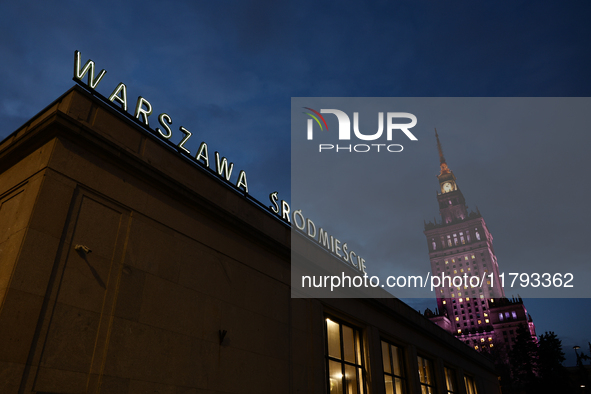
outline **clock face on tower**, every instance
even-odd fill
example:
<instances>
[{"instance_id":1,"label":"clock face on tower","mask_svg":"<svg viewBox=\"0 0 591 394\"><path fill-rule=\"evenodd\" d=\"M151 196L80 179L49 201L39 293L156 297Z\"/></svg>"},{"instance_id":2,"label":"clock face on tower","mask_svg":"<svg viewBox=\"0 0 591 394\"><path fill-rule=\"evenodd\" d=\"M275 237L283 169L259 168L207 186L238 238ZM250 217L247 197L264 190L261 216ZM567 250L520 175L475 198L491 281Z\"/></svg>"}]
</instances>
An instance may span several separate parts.
<instances>
[{"instance_id":1,"label":"clock face on tower","mask_svg":"<svg viewBox=\"0 0 591 394\"><path fill-rule=\"evenodd\" d=\"M445 182L442 186L444 192L449 192L453 190L452 184L449 182Z\"/></svg>"}]
</instances>

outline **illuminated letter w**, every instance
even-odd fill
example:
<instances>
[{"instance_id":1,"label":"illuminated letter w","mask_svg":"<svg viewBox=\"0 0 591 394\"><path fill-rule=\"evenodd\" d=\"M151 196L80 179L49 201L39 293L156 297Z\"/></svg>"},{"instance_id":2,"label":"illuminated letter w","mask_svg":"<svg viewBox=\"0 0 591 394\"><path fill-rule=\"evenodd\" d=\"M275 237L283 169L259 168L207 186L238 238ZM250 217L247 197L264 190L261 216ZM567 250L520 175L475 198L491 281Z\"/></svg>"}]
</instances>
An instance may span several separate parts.
<instances>
[{"instance_id":1,"label":"illuminated letter w","mask_svg":"<svg viewBox=\"0 0 591 394\"><path fill-rule=\"evenodd\" d=\"M220 162L220 156L218 152L215 152L216 164L216 170L218 174L219 175L225 177L229 182L233 167L233 163L230 163L228 167L228 162L226 158L222 157Z\"/></svg>"},{"instance_id":2,"label":"illuminated letter w","mask_svg":"<svg viewBox=\"0 0 591 394\"><path fill-rule=\"evenodd\" d=\"M106 73L107 72L103 69L95 79L94 76L94 62L89 59L81 70L81 53L77 50L75 51L74 72L74 79L81 81L86 73L88 73L88 81L87 85L94 90Z\"/></svg>"}]
</instances>

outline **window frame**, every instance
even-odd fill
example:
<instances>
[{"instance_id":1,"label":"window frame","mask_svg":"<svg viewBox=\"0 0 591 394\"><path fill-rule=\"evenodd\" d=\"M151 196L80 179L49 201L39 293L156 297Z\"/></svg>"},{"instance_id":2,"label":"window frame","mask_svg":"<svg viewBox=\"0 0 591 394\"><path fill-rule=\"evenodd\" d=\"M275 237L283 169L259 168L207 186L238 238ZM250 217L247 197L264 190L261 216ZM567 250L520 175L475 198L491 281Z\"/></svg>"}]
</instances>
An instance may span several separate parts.
<instances>
[{"instance_id":1,"label":"window frame","mask_svg":"<svg viewBox=\"0 0 591 394\"><path fill-rule=\"evenodd\" d=\"M464 378L465 390L467 394L478 394L478 391L475 377L471 375L466 375L465 373Z\"/></svg>"},{"instance_id":2,"label":"window frame","mask_svg":"<svg viewBox=\"0 0 591 394\"><path fill-rule=\"evenodd\" d=\"M444 373L446 388L446 393L449 394L459 394L460 392L459 387L459 382L457 378L458 376L457 370L455 368L445 365L444 368ZM450 380L454 386L453 391L449 386ZM449 375L448 374L448 370L451 374L451 376Z\"/></svg>"},{"instance_id":3,"label":"window frame","mask_svg":"<svg viewBox=\"0 0 591 394\"><path fill-rule=\"evenodd\" d=\"M407 382L408 371L406 366L405 357L406 352L402 346L396 343L384 338L380 338L380 346L382 357L382 369L384 377L384 388L386 391L386 380L385 382L386 376L390 376L392 378L393 386L393 390L394 394L408 394L408 380ZM401 375L396 375L394 372L393 356L392 347L398 348L398 363L399 361ZM388 349L389 354L390 368L390 373L386 372L384 366L384 353L383 355L384 344L386 344ZM402 383L402 393L396 392L395 379L400 379Z\"/></svg>"},{"instance_id":4,"label":"window frame","mask_svg":"<svg viewBox=\"0 0 591 394\"><path fill-rule=\"evenodd\" d=\"M417 369L419 380L421 393L437 394L437 380L435 374L435 362L431 358L418 354L417 357ZM430 377L431 383L426 383L421 380L421 365L419 360L424 360L423 364L427 366L430 373ZM427 391L424 391L425 386L427 389ZM429 375L428 373L424 375Z\"/></svg>"},{"instance_id":5,"label":"window frame","mask_svg":"<svg viewBox=\"0 0 591 394\"><path fill-rule=\"evenodd\" d=\"M365 360L365 351L362 330L358 327L326 313L324 317L325 355L326 380L327 393L331 392L330 362L332 361L340 364L342 377L341 384L343 394L349 394L346 383L345 376L345 366L351 366L356 369L357 381L356 393L361 394L368 394ZM340 359L329 355L328 320L339 325L339 335ZM355 362L346 361L344 356L343 325L353 330L354 339L354 348ZM358 342L355 343L355 338Z\"/></svg>"}]
</instances>

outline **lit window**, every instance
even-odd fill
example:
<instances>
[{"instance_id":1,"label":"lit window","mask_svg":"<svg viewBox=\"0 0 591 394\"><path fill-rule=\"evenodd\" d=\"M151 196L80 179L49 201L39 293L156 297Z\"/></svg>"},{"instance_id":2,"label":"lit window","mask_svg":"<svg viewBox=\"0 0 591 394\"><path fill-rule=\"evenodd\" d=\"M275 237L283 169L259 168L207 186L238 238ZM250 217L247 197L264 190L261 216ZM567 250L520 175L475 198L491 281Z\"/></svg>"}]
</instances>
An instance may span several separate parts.
<instances>
[{"instance_id":1,"label":"lit window","mask_svg":"<svg viewBox=\"0 0 591 394\"><path fill-rule=\"evenodd\" d=\"M481 320L478 320L478 324L481 324Z\"/></svg>"},{"instance_id":2,"label":"lit window","mask_svg":"<svg viewBox=\"0 0 591 394\"><path fill-rule=\"evenodd\" d=\"M464 301L463 300L461 297L459 300L460 303ZM459 295L461 295L460 293Z\"/></svg>"},{"instance_id":3,"label":"lit window","mask_svg":"<svg viewBox=\"0 0 591 394\"><path fill-rule=\"evenodd\" d=\"M474 347L477 351L478 347L476 344Z\"/></svg>"},{"instance_id":4,"label":"lit window","mask_svg":"<svg viewBox=\"0 0 591 394\"><path fill-rule=\"evenodd\" d=\"M489 319L485 319L485 323L489 323Z\"/></svg>"},{"instance_id":5,"label":"lit window","mask_svg":"<svg viewBox=\"0 0 591 394\"><path fill-rule=\"evenodd\" d=\"M455 259L452 259L452 263L455 263Z\"/></svg>"},{"instance_id":6,"label":"lit window","mask_svg":"<svg viewBox=\"0 0 591 394\"><path fill-rule=\"evenodd\" d=\"M482 341L480 342L485 342L485 339L483 338L479 339Z\"/></svg>"},{"instance_id":7,"label":"lit window","mask_svg":"<svg viewBox=\"0 0 591 394\"><path fill-rule=\"evenodd\" d=\"M460 272L464 272L464 271L463 267L460 271Z\"/></svg>"},{"instance_id":8,"label":"lit window","mask_svg":"<svg viewBox=\"0 0 591 394\"><path fill-rule=\"evenodd\" d=\"M481 293L480 298L483 299L484 297L483 293L482 295Z\"/></svg>"},{"instance_id":9,"label":"lit window","mask_svg":"<svg viewBox=\"0 0 591 394\"><path fill-rule=\"evenodd\" d=\"M509 319L510 315L509 316L509 312L505 312L505 318L508 319Z\"/></svg>"},{"instance_id":10,"label":"lit window","mask_svg":"<svg viewBox=\"0 0 591 394\"><path fill-rule=\"evenodd\" d=\"M466 388L466 394L478 394L476 387L475 381L473 377L466 375L464 375L464 379Z\"/></svg>"},{"instance_id":11,"label":"lit window","mask_svg":"<svg viewBox=\"0 0 591 394\"><path fill-rule=\"evenodd\" d=\"M471 256L472 259L475 259L475 255L473 253Z\"/></svg>"},{"instance_id":12,"label":"lit window","mask_svg":"<svg viewBox=\"0 0 591 394\"><path fill-rule=\"evenodd\" d=\"M326 332L328 355L327 353L329 393L361 393L366 392L364 380L362 343L359 331L347 325L326 318Z\"/></svg>"},{"instance_id":13,"label":"lit window","mask_svg":"<svg viewBox=\"0 0 591 394\"><path fill-rule=\"evenodd\" d=\"M486 317L488 317L488 313L485 312L484 315Z\"/></svg>"},{"instance_id":14,"label":"lit window","mask_svg":"<svg viewBox=\"0 0 591 394\"><path fill-rule=\"evenodd\" d=\"M476 228L475 235L477 240L480 240L480 235L478 231L477 230Z\"/></svg>"},{"instance_id":15,"label":"lit window","mask_svg":"<svg viewBox=\"0 0 591 394\"><path fill-rule=\"evenodd\" d=\"M515 311L513 311L511 312L512 316L513 319L517 319L517 316Z\"/></svg>"},{"instance_id":16,"label":"lit window","mask_svg":"<svg viewBox=\"0 0 591 394\"><path fill-rule=\"evenodd\" d=\"M435 384L435 377L434 377L432 361L419 356L417 358L418 362L419 378L421 386L421 392L426 393L433 393L436 391Z\"/></svg>"},{"instance_id":17,"label":"lit window","mask_svg":"<svg viewBox=\"0 0 591 394\"><path fill-rule=\"evenodd\" d=\"M468 260L468 256L465 256L465 260Z\"/></svg>"},{"instance_id":18,"label":"lit window","mask_svg":"<svg viewBox=\"0 0 591 394\"><path fill-rule=\"evenodd\" d=\"M492 342L492 337L488 337L488 341L491 342Z\"/></svg>"},{"instance_id":19,"label":"lit window","mask_svg":"<svg viewBox=\"0 0 591 394\"><path fill-rule=\"evenodd\" d=\"M456 375L454 370L450 368L444 366L446 384L447 392L449 394L457 394L458 392L456 380Z\"/></svg>"},{"instance_id":20,"label":"lit window","mask_svg":"<svg viewBox=\"0 0 591 394\"><path fill-rule=\"evenodd\" d=\"M461 329L458 329L457 332L460 333L461 333Z\"/></svg>"},{"instance_id":21,"label":"lit window","mask_svg":"<svg viewBox=\"0 0 591 394\"><path fill-rule=\"evenodd\" d=\"M383 365L386 393L391 394L402 394L406 393L406 385L402 352L400 348L382 340L382 347ZM352 392L357 392L353 390Z\"/></svg>"},{"instance_id":22,"label":"lit window","mask_svg":"<svg viewBox=\"0 0 591 394\"><path fill-rule=\"evenodd\" d=\"M466 297L466 301L469 301L469 297Z\"/></svg>"},{"instance_id":23,"label":"lit window","mask_svg":"<svg viewBox=\"0 0 591 394\"><path fill-rule=\"evenodd\" d=\"M492 342L489 346L492 348L493 346Z\"/></svg>"},{"instance_id":24,"label":"lit window","mask_svg":"<svg viewBox=\"0 0 591 394\"><path fill-rule=\"evenodd\" d=\"M458 321L459 321L459 317L456 317L455 320Z\"/></svg>"},{"instance_id":25,"label":"lit window","mask_svg":"<svg viewBox=\"0 0 591 394\"><path fill-rule=\"evenodd\" d=\"M448 260L447 261L446 259L445 264L448 264Z\"/></svg>"},{"instance_id":26,"label":"lit window","mask_svg":"<svg viewBox=\"0 0 591 394\"><path fill-rule=\"evenodd\" d=\"M446 300L444 300L441 302L445 305L446 304Z\"/></svg>"},{"instance_id":27,"label":"lit window","mask_svg":"<svg viewBox=\"0 0 591 394\"><path fill-rule=\"evenodd\" d=\"M457 274L457 270L454 269L454 274Z\"/></svg>"}]
</instances>

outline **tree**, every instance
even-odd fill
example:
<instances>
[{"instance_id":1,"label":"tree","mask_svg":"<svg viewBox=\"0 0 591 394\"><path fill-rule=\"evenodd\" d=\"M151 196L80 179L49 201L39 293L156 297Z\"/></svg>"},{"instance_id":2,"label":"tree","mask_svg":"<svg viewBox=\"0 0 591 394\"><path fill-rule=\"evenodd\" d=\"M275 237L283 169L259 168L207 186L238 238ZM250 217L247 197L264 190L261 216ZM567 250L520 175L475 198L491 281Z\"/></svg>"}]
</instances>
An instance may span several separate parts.
<instances>
[{"instance_id":1,"label":"tree","mask_svg":"<svg viewBox=\"0 0 591 394\"><path fill-rule=\"evenodd\" d=\"M512 381L514 389L518 392L529 393L539 392L539 370L538 347L529 330L530 329L522 324L517 328L515 341L509 355L509 360L511 368Z\"/></svg>"},{"instance_id":2,"label":"tree","mask_svg":"<svg viewBox=\"0 0 591 394\"><path fill-rule=\"evenodd\" d=\"M562 349L561 340L551 331L539 336L538 359L538 363L541 386L541 393L555 393L565 389L569 385L568 376L565 369L562 364L565 360L565 355Z\"/></svg>"}]
</instances>

